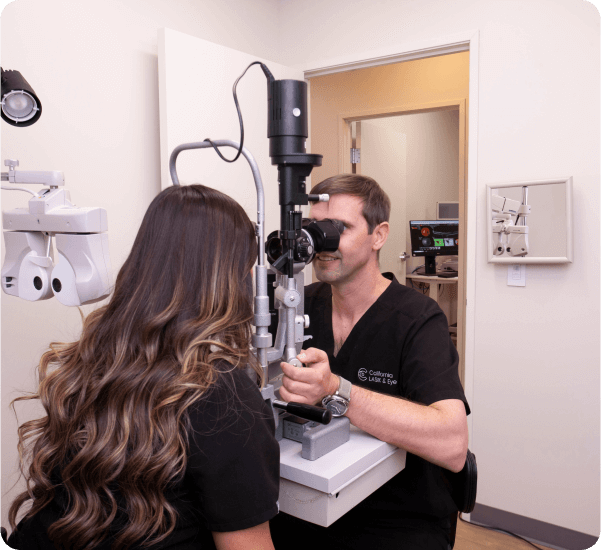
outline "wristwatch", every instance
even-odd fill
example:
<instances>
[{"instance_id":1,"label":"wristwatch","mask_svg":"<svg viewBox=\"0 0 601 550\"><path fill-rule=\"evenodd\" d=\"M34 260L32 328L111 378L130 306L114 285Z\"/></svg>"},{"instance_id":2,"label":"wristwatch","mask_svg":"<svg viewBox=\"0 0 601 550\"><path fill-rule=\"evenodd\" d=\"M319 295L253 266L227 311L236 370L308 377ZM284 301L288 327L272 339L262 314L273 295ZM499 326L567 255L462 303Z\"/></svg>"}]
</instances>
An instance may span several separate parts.
<instances>
[{"instance_id":1,"label":"wristwatch","mask_svg":"<svg viewBox=\"0 0 601 550\"><path fill-rule=\"evenodd\" d=\"M341 417L347 412L350 402L352 384L347 380L339 376L339 386L335 394L324 397L321 404L328 410L331 411L333 417Z\"/></svg>"}]
</instances>

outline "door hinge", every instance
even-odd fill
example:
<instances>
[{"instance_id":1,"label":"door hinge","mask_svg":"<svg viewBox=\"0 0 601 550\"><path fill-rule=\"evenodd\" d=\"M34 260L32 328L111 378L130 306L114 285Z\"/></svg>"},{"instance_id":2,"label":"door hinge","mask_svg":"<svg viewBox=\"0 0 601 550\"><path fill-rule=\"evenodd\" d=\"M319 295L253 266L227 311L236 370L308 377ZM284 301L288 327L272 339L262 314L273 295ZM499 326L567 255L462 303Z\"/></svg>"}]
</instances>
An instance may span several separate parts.
<instances>
[{"instance_id":1,"label":"door hinge","mask_svg":"<svg viewBox=\"0 0 601 550\"><path fill-rule=\"evenodd\" d=\"M351 164L357 164L361 162L360 159L360 148L351 148L350 150Z\"/></svg>"}]
</instances>

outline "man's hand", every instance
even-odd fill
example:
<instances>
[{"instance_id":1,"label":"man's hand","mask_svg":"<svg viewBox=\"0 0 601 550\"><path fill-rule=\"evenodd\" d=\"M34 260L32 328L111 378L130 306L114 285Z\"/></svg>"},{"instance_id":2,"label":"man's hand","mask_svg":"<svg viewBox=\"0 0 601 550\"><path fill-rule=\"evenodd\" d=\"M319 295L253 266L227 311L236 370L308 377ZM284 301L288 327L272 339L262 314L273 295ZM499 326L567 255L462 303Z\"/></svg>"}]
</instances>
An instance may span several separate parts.
<instances>
[{"instance_id":1,"label":"man's hand","mask_svg":"<svg viewBox=\"0 0 601 550\"><path fill-rule=\"evenodd\" d=\"M308 368L297 368L283 361L280 365L284 374L282 381L283 385L280 389L280 397L287 402L296 402L314 405L321 404L322 398L336 392L339 385L339 378L331 372L327 354L323 351L315 348L310 348L301 352L297 357Z\"/></svg>"}]
</instances>

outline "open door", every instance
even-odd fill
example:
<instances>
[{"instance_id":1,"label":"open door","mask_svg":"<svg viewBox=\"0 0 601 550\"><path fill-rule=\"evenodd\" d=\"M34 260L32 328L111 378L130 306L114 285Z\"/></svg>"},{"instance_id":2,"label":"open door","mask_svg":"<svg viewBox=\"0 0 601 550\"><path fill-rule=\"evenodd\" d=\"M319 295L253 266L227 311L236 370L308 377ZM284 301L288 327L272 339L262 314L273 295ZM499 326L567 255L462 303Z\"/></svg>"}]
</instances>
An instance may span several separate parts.
<instances>
[{"instance_id":1,"label":"open door","mask_svg":"<svg viewBox=\"0 0 601 550\"><path fill-rule=\"evenodd\" d=\"M234 82L253 61L260 61L266 64L276 79L304 80L303 72L274 62L169 29L160 29L158 42L160 129L160 159L163 190L172 184L168 169L171 152L179 144L202 141L207 138L240 141L240 127L232 92ZM237 85L237 94L244 122L244 146L251 152L259 167L265 192L266 221L265 235L278 228L280 212L278 195L277 166L272 166L268 152L269 144L267 136L267 91L266 78L258 64L250 68ZM242 156L234 163L226 163L211 149L185 151L177 159L177 172L181 184L199 183L217 189L229 195L241 204L252 221L257 219L256 194L253 177L249 165ZM221 152L227 158L233 159L237 150L224 147ZM310 153L310 141L306 150Z\"/></svg>"},{"instance_id":2,"label":"open door","mask_svg":"<svg viewBox=\"0 0 601 550\"><path fill-rule=\"evenodd\" d=\"M386 243L380 252L380 272L393 272L400 284L405 285L406 267L406 259L404 255L411 252L406 250L406 233L407 229L406 210L406 160L407 150L406 135L396 131L387 118L353 122L356 126L356 148L360 150L359 161L356 165L356 173L363 173L375 179L388 195L391 201L390 232Z\"/></svg>"}]
</instances>

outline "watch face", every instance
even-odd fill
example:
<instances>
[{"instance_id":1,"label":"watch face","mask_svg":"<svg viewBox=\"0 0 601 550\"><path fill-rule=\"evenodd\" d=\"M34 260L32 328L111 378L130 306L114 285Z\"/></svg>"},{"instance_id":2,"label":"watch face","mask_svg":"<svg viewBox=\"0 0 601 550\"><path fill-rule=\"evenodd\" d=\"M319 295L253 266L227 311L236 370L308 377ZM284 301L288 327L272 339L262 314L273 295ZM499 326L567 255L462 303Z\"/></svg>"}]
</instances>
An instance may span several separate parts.
<instances>
[{"instance_id":1,"label":"watch face","mask_svg":"<svg viewBox=\"0 0 601 550\"><path fill-rule=\"evenodd\" d=\"M344 402L333 399L327 403L327 409L331 411L334 416L342 416L346 412L348 407Z\"/></svg>"}]
</instances>

